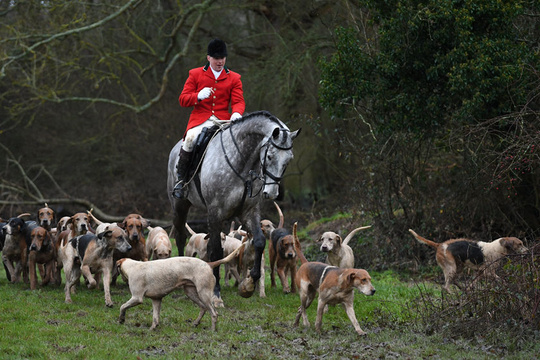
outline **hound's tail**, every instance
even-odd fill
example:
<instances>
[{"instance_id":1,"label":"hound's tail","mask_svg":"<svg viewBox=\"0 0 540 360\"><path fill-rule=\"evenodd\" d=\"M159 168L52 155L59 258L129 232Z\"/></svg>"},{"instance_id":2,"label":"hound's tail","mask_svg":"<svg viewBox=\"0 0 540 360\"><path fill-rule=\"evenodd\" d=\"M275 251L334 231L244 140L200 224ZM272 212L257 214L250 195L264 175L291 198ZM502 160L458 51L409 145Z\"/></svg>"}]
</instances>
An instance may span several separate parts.
<instances>
[{"instance_id":1,"label":"hound's tail","mask_svg":"<svg viewBox=\"0 0 540 360\"><path fill-rule=\"evenodd\" d=\"M284 222L284 216L278 204L274 201L274 204L278 212L280 220L277 228L283 228Z\"/></svg>"},{"instance_id":2,"label":"hound's tail","mask_svg":"<svg viewBox=\"0 0 540 360\"><path fill-rule=\"evenodd\" d=\"M302 251L300 242L297 235L297 222L295 222L293 226L293 234L295 249L297 254L300 259L302 264L303 264L309 261L305 258L305 257Z\"/></svg>"},{"instance_id":3,"label":"hound's tail","mask_svg":"<svg viewBox=\"0 0 540 360\"><path fill-rule=\"evenodd\" d=\"M191 235L195 235L196 234L188 224L186 221L185 226L185 228L188 230Z\"/></svg>"},{"instance_id":4,"label":"hound's tail","mask_svg":"<svg viewBox=\"0 0 540 360\"><path fill-rule=\"evenodd\" d=\"M367 229L372 227L371 226L371 225L367 226L363 226L355 229L350 232L345 239L342 244L343 245L347 245L348 243L352 238L355 234L357 232L361 230Z\"/></svg>"},{"instance_id":5,"label":"hound's tail","mask_svg":"<svg viewBox=\"0 0 540 360\"><path fill-rule=\"evenodd\" d=\"M208 262L208 264L212 269L222 264L227 263L234 259L245 245L245 243L242 243L241 245L230 254L224 258L213 262Z\"/></svg>"},{"instance_id":6,"label":"hound's tail","mask_svg":"<svg viewBox=\"0 0 540 360\"><path fill-rule=\"evenodd\" d=\"M409 231L419 242L424 243L432 247L437 248L441 245L440 244L432 241L420 236L411 229L409 229Z\"/></svg>"}]
</instances>

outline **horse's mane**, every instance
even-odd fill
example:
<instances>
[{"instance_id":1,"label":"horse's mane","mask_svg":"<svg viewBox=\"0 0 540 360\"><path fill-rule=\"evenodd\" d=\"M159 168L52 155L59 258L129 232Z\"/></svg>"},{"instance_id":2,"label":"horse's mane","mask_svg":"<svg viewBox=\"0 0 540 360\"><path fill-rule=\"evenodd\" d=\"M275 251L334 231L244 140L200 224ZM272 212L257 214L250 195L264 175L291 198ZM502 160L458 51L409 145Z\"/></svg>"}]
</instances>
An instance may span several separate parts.
<instances>
[{"instance_id":1,"label":"horse's mane","mask_svg":"<svg viewBox=\"0 0 540 360\"><path fill-rule=\"evenodd\" d=\"M265 117L267 118L274 123L280 126L281 127L283 123L275 116L268 111L264 110L259 110L261 111L256 111L243 116L243 117L233 121L232 123L241 123L247 120L251 119L255 117Z\"/></svg>"}]
</instances>

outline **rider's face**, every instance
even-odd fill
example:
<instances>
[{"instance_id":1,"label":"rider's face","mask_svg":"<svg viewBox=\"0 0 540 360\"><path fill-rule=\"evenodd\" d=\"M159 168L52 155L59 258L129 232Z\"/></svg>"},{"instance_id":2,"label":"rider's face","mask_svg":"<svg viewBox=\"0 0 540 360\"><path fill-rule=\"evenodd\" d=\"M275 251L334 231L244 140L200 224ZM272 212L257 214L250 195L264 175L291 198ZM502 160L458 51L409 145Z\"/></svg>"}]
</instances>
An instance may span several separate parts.
<instances>
[{"instance_id":1,"label":"rider's face","mask_svg":"<svg viewBox=\"0 0 540 360\"><path fill-rule=\"evenodd\" d=\"M226 61L226 57L220 58L215 58L208 55L207 54L207 59L211 66L213 70L218 72L222 70L224 66Z\"/></svg>"}]
</instances>

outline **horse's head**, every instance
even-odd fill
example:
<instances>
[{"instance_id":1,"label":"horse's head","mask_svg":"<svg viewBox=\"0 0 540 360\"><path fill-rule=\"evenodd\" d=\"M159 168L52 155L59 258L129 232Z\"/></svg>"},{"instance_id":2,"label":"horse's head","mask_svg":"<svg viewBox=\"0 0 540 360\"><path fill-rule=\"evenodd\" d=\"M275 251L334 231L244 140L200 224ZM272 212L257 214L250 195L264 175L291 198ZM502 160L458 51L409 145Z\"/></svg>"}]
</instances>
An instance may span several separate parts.
<instances>
[{"instance_id":1,"label":"horse's head","mask_svg":"<svg viewBox=\"0 0 540 360\"><path fill-rule=\"evenodd\" d=\"M282 178L288 164L293 157L292 146L293 148L293 140L300 134L301 128L293 132L286 128L282 127L276 127L269 138L265 145L261 148L260 157L264 179L263 196L268 199L275 199L279 193L279 184Z\"/></svg>"}]
</instances>

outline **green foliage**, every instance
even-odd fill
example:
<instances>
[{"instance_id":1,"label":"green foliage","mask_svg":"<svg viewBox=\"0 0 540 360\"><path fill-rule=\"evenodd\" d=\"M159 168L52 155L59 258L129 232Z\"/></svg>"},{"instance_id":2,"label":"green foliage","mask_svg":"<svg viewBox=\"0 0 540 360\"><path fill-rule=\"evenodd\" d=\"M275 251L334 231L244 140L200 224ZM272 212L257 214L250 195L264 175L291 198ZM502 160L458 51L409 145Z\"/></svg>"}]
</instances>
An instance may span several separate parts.
<instances>
[{"instance_id":1,"label":"green foliage","mask_svg":"<svg viewBox=\"0 0 540 360\"><path fill-rule=\"evenodd\" d=\"M467 123L510 112L526 103L535 76L532 69L538 68L539 59L533 48L523 40L521 30L515 24L525 10L524 2L508 1L410 1L369 1L378 32L378 51L371 53L365 50L372 40L352 29L336 28L336 51L328 62L321 62L321 81L320 96L321 104L338 116L351 111L351 105L358 111L361 107L375 124L377 132L389 132L404 130L420 133L429 132L440 132L450 123Z\"/></svg>"}]
</instances>

